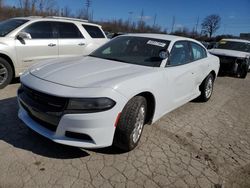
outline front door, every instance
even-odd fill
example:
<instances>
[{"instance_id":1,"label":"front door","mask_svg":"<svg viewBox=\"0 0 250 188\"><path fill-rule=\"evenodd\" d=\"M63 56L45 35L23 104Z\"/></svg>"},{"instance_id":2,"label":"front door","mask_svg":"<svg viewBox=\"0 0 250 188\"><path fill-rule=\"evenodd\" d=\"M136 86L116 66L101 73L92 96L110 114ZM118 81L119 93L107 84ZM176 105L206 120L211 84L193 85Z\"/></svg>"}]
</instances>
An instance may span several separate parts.
<instances>
[{"instance_id":1,"label":"front door","mask_svg":"<svg viewBox=\"0 0 250 188\"><path fill-rule=\"evenodd\" d=\"M167 67L165 69L165 76L167 77L170 96L171 106L172 109L177 107L189 101L192 96L194 95L195 87L195 79L197 68L192 62L192 58L188 42L184 41L179 41L174 44L170 53L170 57L169 58Z\"/></svg>"},{"instance_id":2,"label":"front door","mask_svg":"<svg viewBox=\"0 0 250 188\"><path fill-rule=\"evenodd\" d=\"M27 68L36 63L42 60L56 58L58 57L58 39L54 35L53 33L52 22L44 21L41 21L33 23L22 30L22 32L26 32L26 33L30 34L31 38L29 39L20 40L16 39L16 49L18 61L19 61L23 70L27 69Z\"/></svg>"}]
</instances>

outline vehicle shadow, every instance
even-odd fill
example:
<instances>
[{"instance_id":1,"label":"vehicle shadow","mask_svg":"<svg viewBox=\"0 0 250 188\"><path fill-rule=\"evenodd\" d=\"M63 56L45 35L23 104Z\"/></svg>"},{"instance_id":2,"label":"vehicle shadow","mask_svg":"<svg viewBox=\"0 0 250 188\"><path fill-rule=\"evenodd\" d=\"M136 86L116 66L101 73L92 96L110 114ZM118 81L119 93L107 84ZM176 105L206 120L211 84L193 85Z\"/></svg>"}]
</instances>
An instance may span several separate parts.
<instances>
[{"instance_id":1,"label":"vehicle shadow","mask_svg":"<svg viewBox=\"0 0 250 188\"><path fill-rule=\"evenodd\" d=\"M20 78L19 77L17 78L13 78L10 84L11 86L11 84L15 84L20 83Z\"/></svg>"},{"instance_id":2,"label":"vehicle shadow","mask_svg":"<svg viewBox=\"0 0 250 188\"><path fill-rule=\"evenodd\" d=\"M32 131L28 128L19 120L17 116L18 112L18 105L16 97L0 100L0 140L1 140L17 148L29 151L36 154L50 158L65 159L71 159L76 158L85 157L89 155L88 153L78 148L61 145L53 142L43 137Z\"/></svg>"},{"instance_id":3,"label":"vehicle shadow","mask_svg":"<svg viewBox=\"0 0 250 188\"><path fill-rule=\"evenodd\" d=\"M102 148L96 149L87 149L87 151L91 151L97 153L109 155L118 155L126 153L126 152L118 148L111 146L109 147Z\"/></svg>"}]
</instances>

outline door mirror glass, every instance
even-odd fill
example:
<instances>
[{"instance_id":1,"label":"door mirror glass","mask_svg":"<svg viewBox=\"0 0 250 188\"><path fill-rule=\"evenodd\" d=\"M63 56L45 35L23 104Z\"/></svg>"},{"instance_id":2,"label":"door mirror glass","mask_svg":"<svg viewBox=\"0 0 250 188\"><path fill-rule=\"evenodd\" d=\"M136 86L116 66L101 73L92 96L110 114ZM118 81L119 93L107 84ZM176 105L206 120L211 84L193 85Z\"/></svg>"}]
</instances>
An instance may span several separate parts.
<instances>
[{"instance_id":1,"label":"door mirror glass","mask_svg":"<svg viewBox=\"0 0 250 188\"><path fill-rule=\"evenodd\" d=\"M20 32L20 34L19 32L16 38L19 40L30 39L32 39L31 35L28 33L24 32Z\"/></svg>"},{"instance_id":2,"label":"door mirror glass","mask_svg":"<svg viewBox=\"0 0 250 188\"><path fill-rule=\"evenodd\" d=\"M168 50L161 50L159 53L159 58L163 60L167 59L169 57L169 53Z\"/></svg>"}]
</instances>

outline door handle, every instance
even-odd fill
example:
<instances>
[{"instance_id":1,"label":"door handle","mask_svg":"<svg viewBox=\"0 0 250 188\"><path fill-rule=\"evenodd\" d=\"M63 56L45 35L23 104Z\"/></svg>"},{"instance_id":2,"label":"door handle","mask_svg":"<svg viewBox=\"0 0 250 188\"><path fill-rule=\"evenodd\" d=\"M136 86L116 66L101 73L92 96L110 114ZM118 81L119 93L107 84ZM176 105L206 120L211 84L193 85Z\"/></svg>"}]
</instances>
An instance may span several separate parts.
<instances>
[{"instance_id":1,"label":"door handle","mask_svg":"<svg viewBox=\"0 0 250 188\"><path fill-rule=\"evenodd\" d=\"M57 45L55 44L51 43L47 45L50 47L53 47Z\"/></svg>"},{"instance_id":2,"label":"door handle","mask_svg":"<svg viewBox=\"0 0 250 188\"><path fill-rule=\"evenodd\" d=\"M80 43L77 45L82 46L86 45L84 44L86 43Z\"/></svg>"}]
</instances>

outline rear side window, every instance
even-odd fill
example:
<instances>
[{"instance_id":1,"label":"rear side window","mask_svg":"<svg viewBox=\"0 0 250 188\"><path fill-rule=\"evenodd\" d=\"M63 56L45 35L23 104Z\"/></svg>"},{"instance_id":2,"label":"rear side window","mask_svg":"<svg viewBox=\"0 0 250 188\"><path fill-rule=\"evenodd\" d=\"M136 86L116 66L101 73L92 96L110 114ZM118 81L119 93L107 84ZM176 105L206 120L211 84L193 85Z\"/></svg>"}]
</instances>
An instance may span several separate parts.
<instances>
[{"instance_id":1,"label":"rear side window","mask_svg":"<svg viewBox=\"0 0 250 188\"><path fill-rule=\"evenodd\" d=\"M75 24L71 23L57 22L58 32L58 38L65 39L73 39L84 38L82 34L79 30Z\"/></svg>"},{"instance_id":2,"label":"rear side window","mask_svg":"<svg viewBox=\"0 0 250 188\"><path fill-rule=\"evenodd\" d=\"M22 30L25 32L30 34L33 40L34 39L46 39L55 38L54 34L53 36L53 31L51 22L43 21L39 22L37 22L32 24L28 26L24 29Z\"/></svg>"},{"instance_id":3,"label":"rear side window","mask_svg":"<svg viewBox=\"0 0 250 188\"><path fill-rule=\"evenodd\" d=\"M198 60L204 58L207 56L206 51L203 47L193 42L191 42L191 48L194 62L196 60Z\"/></svg>"},{"instance_id":4,"label":"rear side window","mask_svg":"<svg viewBox=\"0 0 250 188\"><path fill-rule=\"evenodd\" d=\"M100 29L99 27L88 25L82 25L88 33L92 38L105 38L104 34L103 33Z\"/></svg>"}]
</instances>

